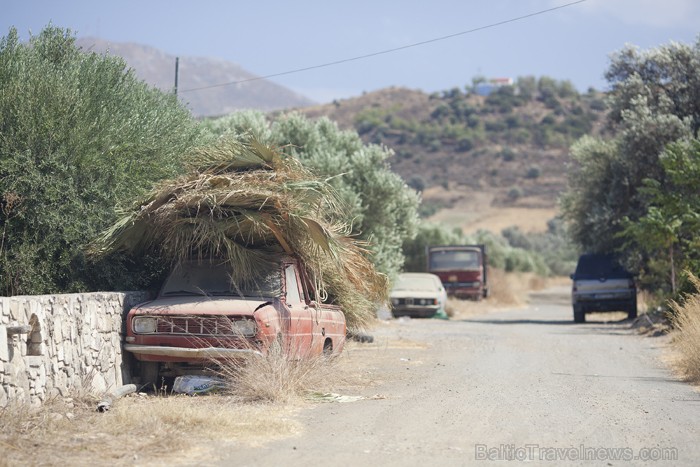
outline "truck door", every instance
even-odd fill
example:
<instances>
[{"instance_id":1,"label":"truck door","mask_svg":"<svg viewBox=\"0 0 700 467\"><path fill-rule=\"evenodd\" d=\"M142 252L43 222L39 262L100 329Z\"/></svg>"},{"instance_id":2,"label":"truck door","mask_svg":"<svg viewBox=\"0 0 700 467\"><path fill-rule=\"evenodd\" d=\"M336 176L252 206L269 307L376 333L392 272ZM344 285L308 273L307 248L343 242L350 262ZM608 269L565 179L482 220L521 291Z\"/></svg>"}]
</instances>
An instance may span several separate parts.
<instances>
[{"instance_id":1,"label":"truck door","mask_svg":"<svg viewBox=\"0 0 700 467\"><path fill-rule=\"evenodd\" d=\"M293 264L287 264L285 268L285 302L290 311L289 334L289 348L290 354L296 356L308 354L312 343L313 325L311 311L305 302L296 266Z\"/></svg>"}]
</instances>

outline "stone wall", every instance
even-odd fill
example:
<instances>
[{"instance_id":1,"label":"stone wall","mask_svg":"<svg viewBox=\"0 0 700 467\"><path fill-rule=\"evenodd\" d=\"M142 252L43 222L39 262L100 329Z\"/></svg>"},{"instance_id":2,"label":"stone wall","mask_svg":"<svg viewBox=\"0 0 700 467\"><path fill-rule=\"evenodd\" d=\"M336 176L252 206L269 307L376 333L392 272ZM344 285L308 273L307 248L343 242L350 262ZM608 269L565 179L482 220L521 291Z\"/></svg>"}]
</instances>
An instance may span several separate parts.
<instances>
[{"instance_id":1,"label":"stone wall","mask_svg":"<svg viewBox=\"0 0 700 467\"><path fill-rule=\"evenodd\" d=\"M18 400L39 404L52 396L67 396L78 391L101 393L129 382L130 374L127 361L122 358L122 344L123 321L127 311L134 305L146 300L149 295L145 292L132 292L122 293L103 293L0 297L0 407L7 405L8 401Z\"/></svg>"}]
</instances>

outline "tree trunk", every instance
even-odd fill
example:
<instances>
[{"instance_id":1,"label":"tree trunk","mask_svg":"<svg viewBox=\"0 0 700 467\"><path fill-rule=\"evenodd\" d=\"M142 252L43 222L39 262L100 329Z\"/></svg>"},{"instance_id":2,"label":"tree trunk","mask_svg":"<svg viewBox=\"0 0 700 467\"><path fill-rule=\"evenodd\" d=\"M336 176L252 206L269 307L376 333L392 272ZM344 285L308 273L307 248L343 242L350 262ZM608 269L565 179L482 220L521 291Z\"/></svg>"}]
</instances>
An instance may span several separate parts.
<instances>
[{"instance_id":1,"label":"tree trunk","mask_svg":"<svg viewBox=\"0 0 700 467\"><path fill-rule=\"evenodd\" d=\"M670 257L671 273L671 282L672 292L675 296L676 290L676 275L675 270L674 255L674 251L673 244L672 242L669 248Z\"/></svg>"}]
</instances>

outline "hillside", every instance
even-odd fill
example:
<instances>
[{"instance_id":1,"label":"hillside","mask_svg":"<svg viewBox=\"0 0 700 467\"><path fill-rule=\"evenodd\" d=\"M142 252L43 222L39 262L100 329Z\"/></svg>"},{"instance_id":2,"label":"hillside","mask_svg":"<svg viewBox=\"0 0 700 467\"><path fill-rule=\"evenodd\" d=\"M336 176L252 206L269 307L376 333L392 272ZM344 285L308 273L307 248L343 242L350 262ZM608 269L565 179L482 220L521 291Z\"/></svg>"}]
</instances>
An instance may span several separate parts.
<instances>
[{"instance_id":1,"label":"hillside","mask_svg":"<svg viewBox=\"0 0 700 467\"><path fill-rule=\"evenodd\" d=\"M469 230L484 227L496 230L508 225L520 223L529 230L542 230L555 212L557 198L565 187L569 145L583 134L599 133L605 116L605 107L602 94L592 90L581 95L567 82L557 82L548 78L521 78L512 86L503 86L487 96L457 89L429 95L420 91L398 88L391 88L302 110L310 118L327 116L344 128L355 128L365 141L384 144L395 150L391 165L411 186L423 191L423 214L439 221ZM488 220L496 210L503 219L491 226ZM528 218L518 219L522 214Z\"/></svg>"},{"instance_id":2,"label":"hillside","mask_svg":"<svg viewBox=\"0 0 700 467\"><path fill-rule=\"evenodd\" d=\"M223 115L241 109L257 109L265 111L313 105L313 101L295 92L266 80L258 80L244 83L189 92L184 90L257 77L235 63L213 58L181 56L179 62L179 96L196 117ZM141 79L162 90L170 91L174 88L175 57L155 48L140 44L109 42L101 39L88 37L77 39L76 44L86 50L110 54L122 57Z\"/></svg>"}]
</instances>

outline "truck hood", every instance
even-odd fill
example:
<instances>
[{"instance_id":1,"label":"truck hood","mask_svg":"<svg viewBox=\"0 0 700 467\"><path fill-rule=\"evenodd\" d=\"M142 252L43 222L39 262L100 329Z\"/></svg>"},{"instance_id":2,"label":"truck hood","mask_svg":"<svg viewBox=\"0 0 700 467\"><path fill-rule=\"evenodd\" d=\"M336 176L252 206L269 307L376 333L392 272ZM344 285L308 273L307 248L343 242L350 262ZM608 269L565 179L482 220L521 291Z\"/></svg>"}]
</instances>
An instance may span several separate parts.
<instances>
[{"instance_id":1,"label":"truck hood","mask_svg":"<svg viewBox=\"0 0 700 467\"><path fill-rule=\"evenodd\" d=\"M200 315L250 315L256 310L267 304L271 304L271 300L265 300L245 298L219 297L189 296L176 296L172 297L159 298L150 302L145 303L134 308L131 313L138 314L169 315L195 314Z\"/></svg>"}]
</instances>

